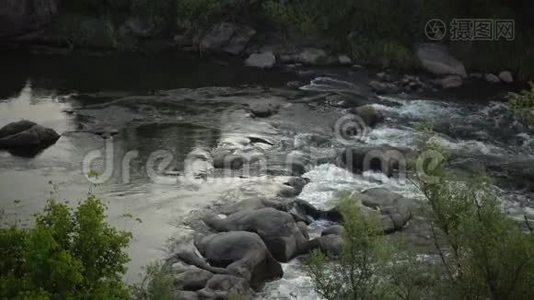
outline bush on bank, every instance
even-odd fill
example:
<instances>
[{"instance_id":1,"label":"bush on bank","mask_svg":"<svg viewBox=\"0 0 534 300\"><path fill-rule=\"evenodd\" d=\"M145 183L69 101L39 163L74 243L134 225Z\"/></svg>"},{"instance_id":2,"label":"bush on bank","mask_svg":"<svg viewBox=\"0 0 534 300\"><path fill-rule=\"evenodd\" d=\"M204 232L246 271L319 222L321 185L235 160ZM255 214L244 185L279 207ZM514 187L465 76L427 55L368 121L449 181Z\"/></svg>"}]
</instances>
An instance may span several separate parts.
<instances>
[{"instance_id":1,"label":"bush on bank","mask_svg":"<svg viewBox=\"0 0 534 300\"><path fill-rule=\"evenodd\" d=\"M15 227L0 229L0 251L2 259L0 263L0 298L5 299L129 299L129 289L122 279L129 259L125 251L132 234L112 228L105 220L105 207L100 200L90 195L86 201L82 202L74 210L64 204L53 201L49 202L43 212L36 217L35 226L27 229Z\"/></svg>"}]
</instances>

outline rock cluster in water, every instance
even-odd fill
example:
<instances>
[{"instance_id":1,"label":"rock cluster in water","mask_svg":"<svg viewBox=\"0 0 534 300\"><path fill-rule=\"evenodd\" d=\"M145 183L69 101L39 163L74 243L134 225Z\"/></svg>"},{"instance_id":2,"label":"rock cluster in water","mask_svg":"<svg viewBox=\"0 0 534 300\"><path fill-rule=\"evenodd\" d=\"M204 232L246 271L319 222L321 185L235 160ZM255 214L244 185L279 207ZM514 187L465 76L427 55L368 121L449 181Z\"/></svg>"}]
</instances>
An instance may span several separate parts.
<instances>
[{"instance_id":1,"label":"rock cluster in water","mask_svg":"<svg viewBox=\"0 0 534 300\"><path fill-rule=\"evenodd\" d=\"M272 199L250 199L200 214L202 226L197 226L196 231L191 233L191 238L180 241L176 247L176 251L167 261L164 268L175 277L176 293L177 299L226 299L232 295L239 295L245 299L249 299L269 281L280 279L284 274L281 264L316 249L336 255L342 253L343 243L342 234L344 230L342 216L337 207L327 210L320 210L305 201L292 198L279 197ZM419 206L419 202L379 188L375 188L359 193L353 193L350 198L361 206L364 213L377 215L381 221L383 233L387 234L402 231ZM321 236L310 239L308 232L308 225L317 220L330 221L333 225L323 230ZM285 183L299 193L308 181L299 177L292 177Z\"/></svg>"}]
</instances>

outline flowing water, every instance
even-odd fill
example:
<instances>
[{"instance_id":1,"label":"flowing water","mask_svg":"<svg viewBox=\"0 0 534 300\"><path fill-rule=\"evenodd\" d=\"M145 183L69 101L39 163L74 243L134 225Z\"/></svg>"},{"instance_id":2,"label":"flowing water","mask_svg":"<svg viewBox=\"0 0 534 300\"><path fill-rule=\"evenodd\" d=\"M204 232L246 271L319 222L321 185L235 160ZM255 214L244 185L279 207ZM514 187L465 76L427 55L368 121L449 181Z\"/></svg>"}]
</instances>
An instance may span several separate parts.
<instances>
[{"instance_id":1,"label":"flowing water","mask_svg":"<svg viewBox=\"0 0 534 300\"><path fill-rule=\"evenodd\" d=\"M307 163L305 176L311 180L298 197L320 207L328 207L333 196L340 190L361 190L373 187L385 187L409 197L421 197L410 181L369 172L355 175L336 166L337 152L346 146L363 144L417 149L421 134L417 127L422 122L434 122L441 143L462 165L508 163L532 164L534 160L534 139L507 111L502 103L491 99L459 100L447 95L426 100L410 96L382 97L373 106L386 116L386 121L357 140L342 138L333 131L337 123L345 114L344 109L330 105L325 99L333 95L351 96L361 89L362 71L330 70L292 70L258 71L211 61L202 61L180 58L33 58L6 56L0 60L2 67L0 87L0 126L22 119L28 119L58 131L62 136L57 143L34 158L22 158L0 151L0 198L4 225L13 224L30 225L33 214L39 211L50 197L76 204L91 190L109 205L109 219L112 224L132 232L134 238L129 250L132 259L127 276L128 281L136 281L142 266L166 254L169 238L180 238L183 221L195 211L217 203L241 200L253 197L273 197L290 172L285 168L287 157L299 157ZM237 149L246 155L265 157L266 168L251 167L246 174L221 172L203 164L186 167L185 158L204 155L220 145ZM284 265L285 274L282 280L268 284L258 298L284 298L315 299L309 279L303 274L302 261L298 259ZM506 209L514 216L534 216L531 191L519 184L498 186ZM248 103L272 101L280 104L280 112L266 119L252 118L247 109ZM86 173L94 168L100 175L98 185ZM290 81L301 81L300 88L288 87ZM312 224L312 228L321 228L325 224Z\"/></svg>"}]
</instances>

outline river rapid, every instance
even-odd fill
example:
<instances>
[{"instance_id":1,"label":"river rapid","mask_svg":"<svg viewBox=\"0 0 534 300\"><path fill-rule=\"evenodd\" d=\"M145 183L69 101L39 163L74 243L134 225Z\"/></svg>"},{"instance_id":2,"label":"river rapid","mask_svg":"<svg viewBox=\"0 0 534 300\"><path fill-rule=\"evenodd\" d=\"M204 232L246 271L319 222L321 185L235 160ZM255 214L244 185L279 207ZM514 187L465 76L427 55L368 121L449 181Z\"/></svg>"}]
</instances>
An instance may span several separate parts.
<instances>
[{"instance_id":1,"label":"river rapid","mask_svg":"<svg viewBox=\"0 0 534 300\"><path fill-rule=\"evenodd\" d=\"M297 159L305 165L301 176L310 180L298 197L320 208L328 208L335 193L345 190L363 190L373 187L383 187L412 198L421 196L410 181L398 176L390 178L378 173L353 174L337 164L338 152L348 146L388 146L417 150L422 133L417 128L421 122L433 122L440 144L451 154L459 170L470 172L479 166L488 166L498 177L495 188L502 195L503 206L513 217L534 219L533 188L522 180L534 173L525 174L523 170L534 167L534 138L507 110L499 92L491 95L469 91L460 97L447 93L425 96L409 95L381 96L371 105L385 116L384 121L354 140L335 133L335 128L346 114L346 109L336 104L339 99L358 97L363 89L367 89L368 71L355 68L307 69L294 67L270 71L255 70L224 62L181 58L141 58L137 57L105 58L31 58L8 55L1 58L2 71L0 87L0 126L24 118L54 129L62 135L58 142L34 158L16 157L7 152L0 152L0 202L3 213L3 226L15 223L29 227L34 214L42 209L50 197L75 204L90 191L103 199L109 207L109 222L133 233L133 240L128 250L132 260L127 275L128 282L137 282L143 266L167 255L172 242L189 229L182 223L196 212L209 207L256 197L276 198L287 177L295 174L287 165L288 157ZM299 259L284 265L284 279L266 284L258 299L316 299ZM187 158L205 155L221 145L237 149L247 155L264 158L262 167L252 165L246 170L234 171L218 170L206 165L187 165ZM248 107L250 103L275 102L279 107L278 112L268 118L253 118ZM325 224L311 224L312 234L319 231ZM102 175L97 179L86 176L91 169Z\"/></svg>"}]
</instances>

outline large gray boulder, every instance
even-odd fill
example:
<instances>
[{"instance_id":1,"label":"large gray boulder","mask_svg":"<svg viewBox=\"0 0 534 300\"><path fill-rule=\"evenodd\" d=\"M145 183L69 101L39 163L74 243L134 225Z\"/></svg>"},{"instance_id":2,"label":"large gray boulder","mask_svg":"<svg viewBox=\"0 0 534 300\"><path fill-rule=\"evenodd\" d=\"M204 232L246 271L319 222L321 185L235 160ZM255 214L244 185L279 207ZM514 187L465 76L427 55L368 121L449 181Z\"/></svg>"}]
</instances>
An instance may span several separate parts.
<instances>
[{"instance_id":1,"label":"large gray boulder","mask_svg":"<svg viewBox=\"0 0 534 300\"><path fill-rule=\"evenodd\" d=\"M54 144L60 137L60 135L52 129L43 127L33 122L25 120L22 121L11 123L0 129L0 149L6 149L15 155L26 156L34 156L42 150Z\"/></svg>"},{"instance_id":2,"label":"large gray boulder","mask_svg":"<svg viewBox=\"0 0 534 300\"><path fill-rule=\"evenodd\" d=\"M15 37L36 31L51 22L58 13L59 4L60 0L2 0L0 6L0 39Z\"/></svg>"},{"instance_id":3,"label":"large gray boulder","mask_svg":"<svg viewBox=\"0 0 534 300\"><path fill-rule=\"evenodd\" d=\"M271 52L263 52L261 53L254 53L249 56L245 62L246 66L265 69L270 68L271 68L275 65L276 61L276 59L275 55Z\"/></svg>"},{"instance_id":4,"label":"large gray boulder","mask_svg":"<svg viewBox=\"0 0 534 300\"><path fill-rule=\"evenodd\" d=\"M201 40L200 45L203 49L216 52L223 52L234 55L240 54L245 48L250 40L257 32L252 28L247 26L224 22L215 24Z\"/></svg>"},{"instance_id":5,"label":"large gray boulder","mask_svg":"<svg viewBox=\"0 0 534 300\"><path fill-rule=\"evenodd\" d=\"M451 55L446 47L442 45L430 43L422 43L417 46L416 55L424 69L435 75L458 75L463 78L467 77L466 69L460 61Z\"/></svg>"},{"instance_id":6,"label":"large gray boulder","mask_svg":"<svg viewBox=\"0 0 534 300\"><path fill-rule=\"evenodd\" d=\"M283 273L281 266L272 256L268 250L265 244L257 234L243 231L234 231L209 235L196 242L196 246L201 254L208 262L212 266L218 268L224 268L234 275L246 279L252 288L257 289L261 287L266 281L277 279L282 277Z\"/></svg>"},{"instance_id":7,"label":"large gray boulder","mask_svg":"<svg viewBox=\"0 0 534 300\"><path fill-rule=\"evenodd\" d=\"M291 214L271 208L258 209L258 210L238 212L231 215L223 219L213 215L208 216L203 219L205 223L217 231L247 231L257 233L265 243L270 252L278 261L287 262L294 257L307 251L307 240L295 221Z\"/></svg>"}]
</instances>

